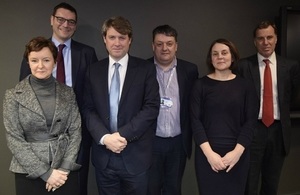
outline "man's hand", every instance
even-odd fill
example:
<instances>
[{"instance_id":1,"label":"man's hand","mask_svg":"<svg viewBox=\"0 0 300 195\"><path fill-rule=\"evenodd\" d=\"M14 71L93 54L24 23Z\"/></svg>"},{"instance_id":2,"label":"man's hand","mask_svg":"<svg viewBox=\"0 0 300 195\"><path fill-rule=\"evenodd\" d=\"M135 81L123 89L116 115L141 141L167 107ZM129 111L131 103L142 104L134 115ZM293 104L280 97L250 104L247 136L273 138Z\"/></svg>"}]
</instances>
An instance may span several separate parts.
<instances>
[{"instance_id":1,"label":"man's hand","mask_svg":"<svg viewBox=\"0 0 300 195\"><path fill-rule=\"evenodd\" d=\"M108 149L115 153L121 153L121 151L123 151L127 145L127 141L123 136L122 138L118 132L115 132L115 133L108 135L104 138L103 142L107 149Z\"/></svg>"}]
</instances>

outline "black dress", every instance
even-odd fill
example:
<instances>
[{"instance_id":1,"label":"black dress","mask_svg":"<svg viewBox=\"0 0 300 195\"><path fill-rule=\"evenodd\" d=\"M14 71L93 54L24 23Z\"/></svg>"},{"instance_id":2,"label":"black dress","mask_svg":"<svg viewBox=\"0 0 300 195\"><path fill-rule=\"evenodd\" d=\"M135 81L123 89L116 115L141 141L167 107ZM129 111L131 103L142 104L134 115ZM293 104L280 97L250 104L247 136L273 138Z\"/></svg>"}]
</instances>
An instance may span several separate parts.
<instances>
[{"instance_id":1,"label":"black dress","mask_svg":"<svg viewBox=\"0 0 300 195\"><path fill-rule=\"evenodd\" d=\"M226 81L218 81L205 76L195 82L191 98L191 118L193 133L196 145L195 156L195 165L199 191L201 195L217 195L222 194L239 195L243 195L245 187L247 175L249 167L249 152L247 148L251 142L253 135L254 125L257 120L257 114L258 106L256 103L255 88L245 80L237 76L234 79ZM227 174L225 170L217 173L213 171L206 157L199 146L203 143L208 141L214 152L222 156L234 149L237 143L241 144L246 148L238 163Z\"/></svg>"},{"instance_id":2,"label":"black dress","mask_svg":"<svg viewBox=\"0 0 300 195\"><path fill-rule=\"evenodd\" d=\"M41 178L34 179L30 179L26 178L27 174L23 174L15 173L15 177L16 195L78 195L80 194L79 183L79 171L71 171L69 175L68 174L68 179L65 184L53 192L53 191L48 192L46 189L46 182L41 179Z\"/></svg>"}]
</instances>

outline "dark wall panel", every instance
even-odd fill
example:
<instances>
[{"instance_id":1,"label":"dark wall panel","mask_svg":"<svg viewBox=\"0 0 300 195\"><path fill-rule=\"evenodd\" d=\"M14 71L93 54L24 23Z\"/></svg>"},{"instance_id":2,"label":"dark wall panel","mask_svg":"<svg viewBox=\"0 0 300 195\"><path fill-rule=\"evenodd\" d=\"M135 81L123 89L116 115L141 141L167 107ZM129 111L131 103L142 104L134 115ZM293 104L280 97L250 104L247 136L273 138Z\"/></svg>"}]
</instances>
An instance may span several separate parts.
<instances>
[{"instance_id":1,"label":"dark wall panel","mask_svg":"<svg viewBox=\"0 0 300 195\"><path fill-rule=\"evenodd\" d=\"M179 43L178 57L188 60L197 64L201 76L206 74L205 58L209 45L213 40L221 37L230 39L236 44L243 58L255 52L252 37L252 29L260 20L278 18L280 6L287 4L300 5L300 1L272 0L263 1L259 0L233 0L229 1L213 0L208 1L200 0L149 0L145 1L137 0L69 0L65 1L71 4L77 9L79 17L78 27L74 39L95 47L98 57L103 58L107 55L101 38L100 27L105 19L114 15L121 15L129 19L133 26L133 42L131 47L130 54L144 58L152 57L151 44L151 33L153 28L162 24L170 24L178 30L179 35L178 39ZM47 37L51 37L50 17L53 7L61 1L54 0L30 0L26 1L16 0L0 0L0 61L1 69L0 94L1 100L6 89L13 87L18 81L19 69L25 44L33 37L41 35ZM1 171L0 182L0 195L14 195L14 184L13 175L8 170L11 155L6 146L5 133L2 117L2 105L0 111L0 167ZM296 161L295 156L299 150L299 144L293 146L291 154L287 160L280 186L280 194L300 192L300 186L288 180L300 180L300 171L292 171ZM198 194L195 180L193 160L192 158L187 166L183 183L184 195ZM93 169L91 169L90 195L97 195L94 179Z\"/></svg>"}]
</instances>

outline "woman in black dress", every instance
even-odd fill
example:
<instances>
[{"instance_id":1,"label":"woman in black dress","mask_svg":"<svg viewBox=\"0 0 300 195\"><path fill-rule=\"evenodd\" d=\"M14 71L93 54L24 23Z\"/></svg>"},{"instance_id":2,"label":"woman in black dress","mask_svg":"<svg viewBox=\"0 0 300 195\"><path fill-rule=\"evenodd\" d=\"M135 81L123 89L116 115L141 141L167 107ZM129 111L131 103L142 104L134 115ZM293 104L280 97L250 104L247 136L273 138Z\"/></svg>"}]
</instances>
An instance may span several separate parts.
<instances>
[{"instance_id":1,"label":"woman in black dress","mask_svg":"<svg viewBox=\"0 0 300 195\"><path fill-rule=\"evenodd\" d=\"M249 153L248 148L251 142L258 109L254 86L242 78L232 73L233 66L239 58L238 52L235 46L229 41L225 39L218 39L212 43L207 56L207 63L211 71L211 73L197 80L192 91L191 100L191 120L194 138L196 143L195 158L195 165L199 191L200 195L217 195L221 194L236 195L243 195L249 166Z\"/></svg>"}]
</instances>

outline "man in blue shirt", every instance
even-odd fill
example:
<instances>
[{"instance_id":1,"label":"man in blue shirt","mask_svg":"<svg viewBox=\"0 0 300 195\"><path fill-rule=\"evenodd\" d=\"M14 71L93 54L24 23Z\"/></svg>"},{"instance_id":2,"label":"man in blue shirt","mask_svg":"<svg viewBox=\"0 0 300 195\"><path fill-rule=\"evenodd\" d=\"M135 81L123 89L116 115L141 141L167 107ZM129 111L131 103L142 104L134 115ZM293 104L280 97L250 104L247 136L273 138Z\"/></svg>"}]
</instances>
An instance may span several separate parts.
<instances>
[{"instance_id":1,"label":"man in blue shirt","mask_svg":"<svg viewBox=\"0 0 300 195\"><path fill-rule=\"evenodd\" d=\"M148 194L153 195L168 194L177 195L181 195L181 184L187 157L191 157L192 145L192 134L189 121L189 99L191 88L198 75L197 66L189 62L176 58L177 45L177 31L169 25L162 25L157 27L153 31L153 41L152 45L154 57L150 59L156 66L158 83L160 88L160 109L157 121L156 135L154 139L153 153L152 157L153 161L149 174L149 179Z\"/></svg>"}]
</instances>

